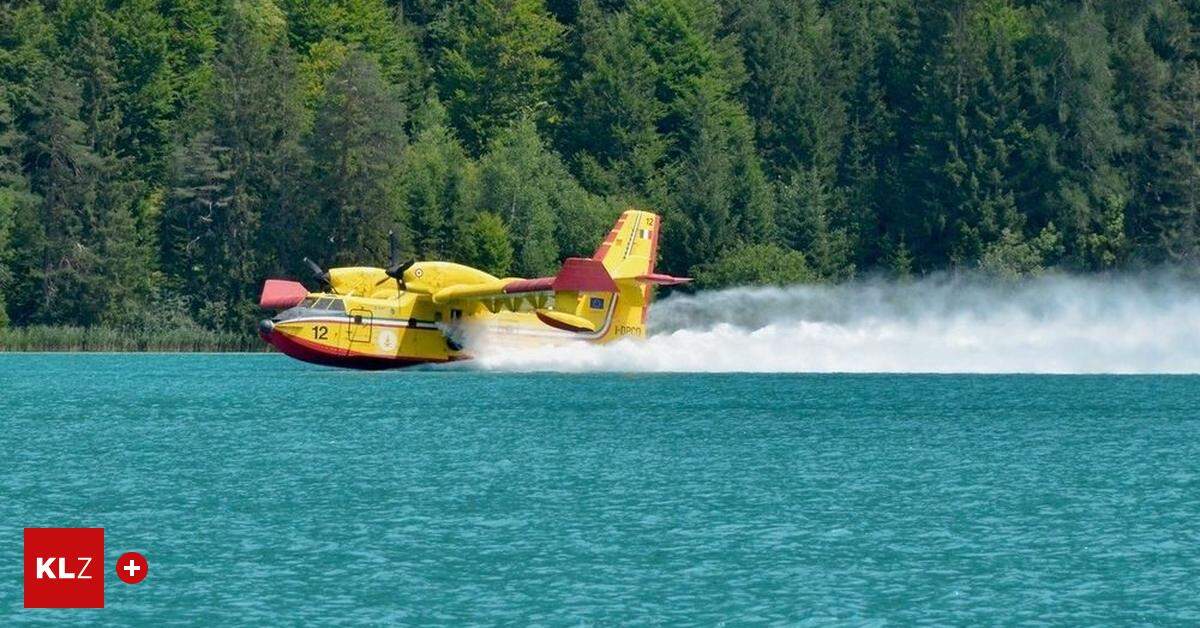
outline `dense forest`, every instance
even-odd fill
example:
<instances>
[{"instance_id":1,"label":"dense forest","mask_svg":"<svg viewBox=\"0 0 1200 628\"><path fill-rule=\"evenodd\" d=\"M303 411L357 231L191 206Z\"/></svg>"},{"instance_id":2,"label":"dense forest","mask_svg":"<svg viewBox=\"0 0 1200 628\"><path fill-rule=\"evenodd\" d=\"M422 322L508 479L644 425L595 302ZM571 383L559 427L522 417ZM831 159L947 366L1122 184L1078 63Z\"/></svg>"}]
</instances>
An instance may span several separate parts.
<instances>
[{"instance_id":1,"label":"dense forest","mask_svg":"<svg viewBox=\"0 0 1200 628\"><path fill-rule=\"evenodd\" d=\"M633 205L665 215L660 269L698 277L700 285L844 280L867 272L906 275L963 268L1014 279L1050 268L1084 272L1168 264L1192 268L1200 262L1200 0L230 0L5 0L0 15L0 326L65 325L134 329L191 327L216 331L252 330L258 286L268 276L306 277L305 255L325 265L386 263L388 231L398 233L407 256L465 262L501 275L551 274L563 257L590 253L620 210Z\"/></svg>"}]
</instances>

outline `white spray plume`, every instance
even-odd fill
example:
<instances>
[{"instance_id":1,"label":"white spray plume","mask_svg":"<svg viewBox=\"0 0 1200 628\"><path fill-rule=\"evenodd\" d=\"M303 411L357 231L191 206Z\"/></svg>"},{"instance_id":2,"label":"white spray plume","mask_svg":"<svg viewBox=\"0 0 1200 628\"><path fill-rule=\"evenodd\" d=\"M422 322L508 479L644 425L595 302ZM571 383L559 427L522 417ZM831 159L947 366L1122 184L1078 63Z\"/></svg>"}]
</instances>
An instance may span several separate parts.
<instances>
[{"instance_id":1,"label":"white spray plume","mask_svg":"<svg viewBox=\"0 0 1200 628\"><path fill-rule=\"evenodd\" d=\"M476 369L524 371L695 372L903 372L926 373L1200 373L1200 284L1171 273L1117 276L1049 276L1012 284L997 284L980 278L940 276L907 283L863 281L836 286L798 286L783 288L740 288L674 296L658 302L651 311L649 337L644 341L622 341L603 346L575 344L569 346L489 350L486 343L477 354Z\"/></svg>"}]
</instances>

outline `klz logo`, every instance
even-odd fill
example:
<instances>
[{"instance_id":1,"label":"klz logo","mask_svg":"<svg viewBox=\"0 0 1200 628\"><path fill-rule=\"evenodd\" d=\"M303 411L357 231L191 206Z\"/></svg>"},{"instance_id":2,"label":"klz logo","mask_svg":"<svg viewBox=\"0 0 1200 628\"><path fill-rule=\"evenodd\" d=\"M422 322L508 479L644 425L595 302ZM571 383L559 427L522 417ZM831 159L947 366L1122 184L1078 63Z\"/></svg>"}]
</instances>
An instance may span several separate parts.
<instances>
[{"instance_id":1,"label":"klz logo","mask_svg":"<svg viewBox=\"0 0 1200 628\"><path fill-rule=\"evenodd\" d=\"M35 579L74 579L87 580L92 578L87 571L93 559L86 556L75 557L80 564L77 572L67 571L67 565L68 559L64 557L55 558L51 557L44 558L39 556L35 558L37 574ZM57 572L53 569L57 562Z\"/></svg>"},{"instance_id":2,"label":"klz logo","mask_svg":"<svg viewBox=\"0 0 1200 628\"><path fill-rule=\"evenodd\" d=\"M29 608L100 608L104 606L104 571L103 566L104 528L25 528L24 533L24 607Z\"/></svg>"}]
</instances>

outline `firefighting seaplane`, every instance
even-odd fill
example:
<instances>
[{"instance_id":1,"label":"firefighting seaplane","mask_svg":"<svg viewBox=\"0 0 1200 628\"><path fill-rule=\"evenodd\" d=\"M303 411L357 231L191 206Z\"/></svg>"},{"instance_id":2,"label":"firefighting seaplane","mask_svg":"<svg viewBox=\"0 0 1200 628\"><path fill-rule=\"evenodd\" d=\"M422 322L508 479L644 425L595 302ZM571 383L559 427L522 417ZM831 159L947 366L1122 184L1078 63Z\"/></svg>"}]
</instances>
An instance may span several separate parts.
<instances>
[{"instance_id":1,"label":"firefighting seaplane","mask_svg":"<svg viewBox=\"0 0 1200 628\"><path fill-rule=\"evenodd\" d=\"M692 279L654 273L660 225L659 215L634 209L623 213L591 258L566 258L556 276L529 279L496 277L475 268L445 261L397 261L394 243L388 268L354 267L323 269L305 258L323 289L313 293L296 280L268 279L263 286L259 306L279 313L259 323L259 335L286 355L311 363L362 369L384 369L469 359L472 339L482 336L538 343L581 341L600 344L626 337L645 337L645 322L655 286L686 283Z\"/></svg>"}]
</instances>

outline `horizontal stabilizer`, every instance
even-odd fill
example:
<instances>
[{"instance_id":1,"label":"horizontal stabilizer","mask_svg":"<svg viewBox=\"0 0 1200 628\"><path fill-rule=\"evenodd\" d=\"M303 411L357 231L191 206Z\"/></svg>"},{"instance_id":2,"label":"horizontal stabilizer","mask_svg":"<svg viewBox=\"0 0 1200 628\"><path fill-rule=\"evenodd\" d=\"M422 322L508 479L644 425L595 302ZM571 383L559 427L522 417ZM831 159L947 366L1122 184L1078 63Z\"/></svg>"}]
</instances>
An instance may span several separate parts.
<instances>
[{"instance_id":1,"label":"horizontal stabilizer","mask_svg":"<svg viewBox=\"0 0 1200 628\"><path fill-rule=\"evenodd\" d=\"M663 285L667 286L684 284L693 281L693 278L681 277L674 277L666 274L650 273L636 277L637 282L655 285Z\"/></svg>"},{"instance_id":2,"label":"horizontal stabilizer","mask_svg":"<svg viewBox=\"0 0 1200 628\"><path fill-rule=\"evenodd\" d=\"M503 287L504 294L552 291L559 292L616 292L618 287L601 261L587 258L569 258L564 261L561 271L556 276L531 279L522 279L512 280Z\"/></svg>"},{"instance_id":3,"label":"horizontal stabilizer","mask_svg":"<svg viewBox=\"0 0 1200 628\"><path fill-rule=\"evenodd\" d=\"M553 290L557 292L565 291L580 292L617 292L616 284L601 261L589 258L569 258L564 261L562 268L553 280Z\"/></svg>"},{"instance_id":4,"label":"horizontal stabilizer","mask_svg":"<svg viewBox=\"0 0 1200 628\"><path fill-rule=\"evenodd\" d=\"M301 302L310 292L300 283L287 280L269 279L264 282L259 304L264 309L285 309L293 307Z\"/></svg>"}]
</instances>

